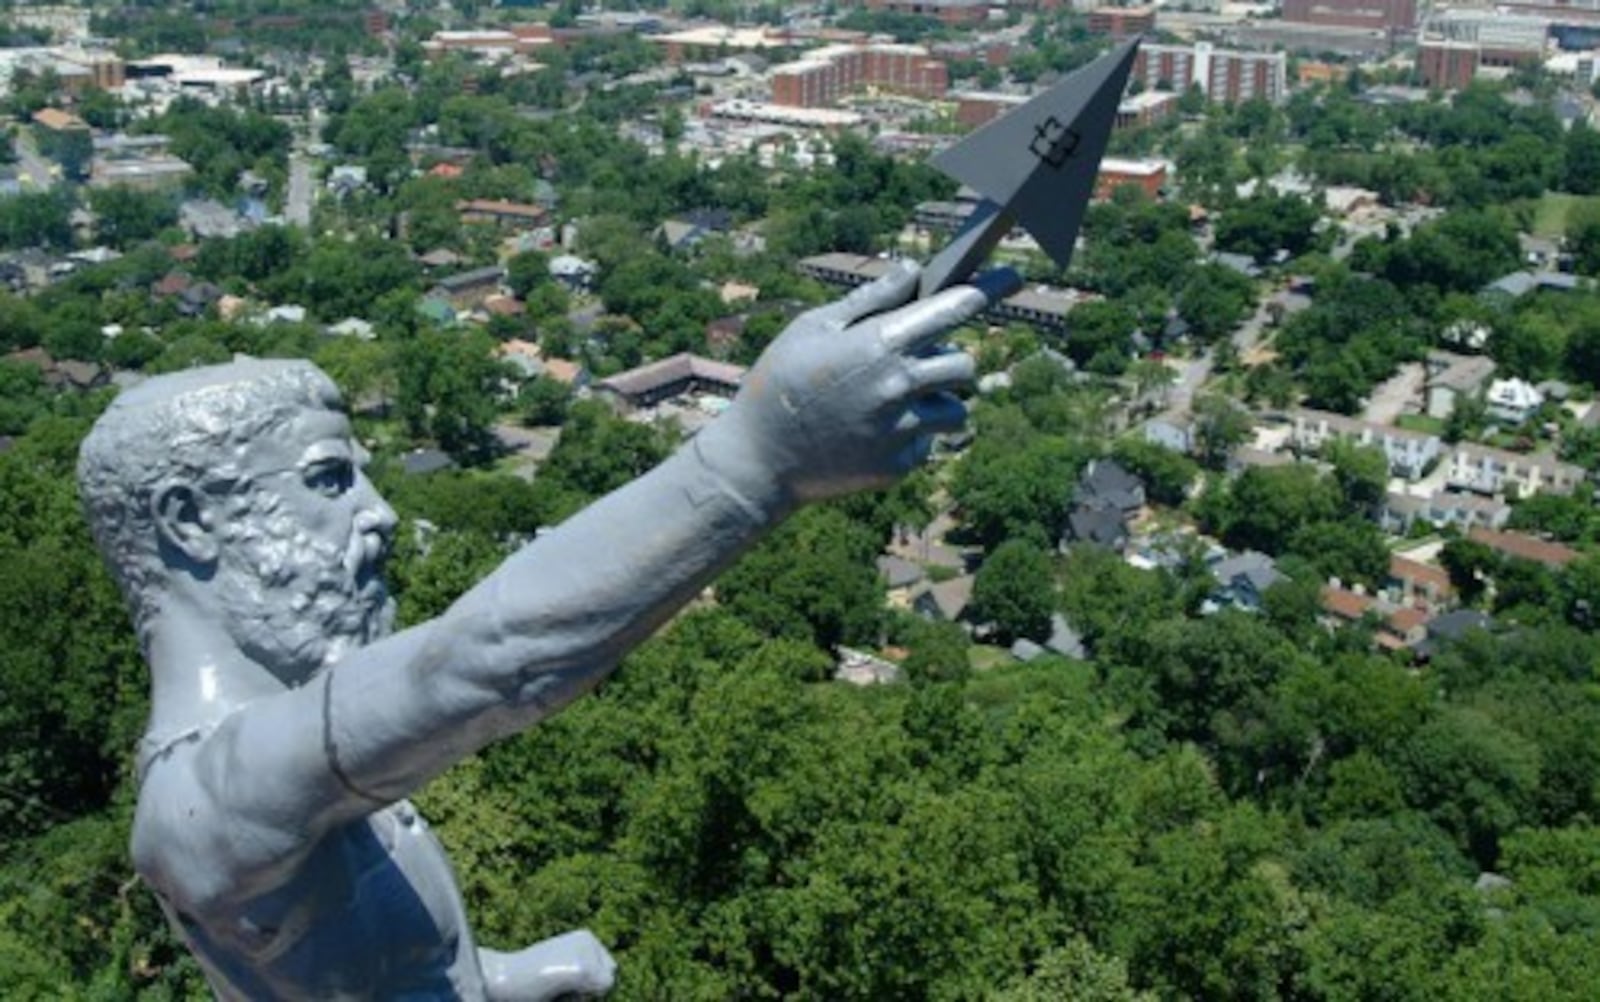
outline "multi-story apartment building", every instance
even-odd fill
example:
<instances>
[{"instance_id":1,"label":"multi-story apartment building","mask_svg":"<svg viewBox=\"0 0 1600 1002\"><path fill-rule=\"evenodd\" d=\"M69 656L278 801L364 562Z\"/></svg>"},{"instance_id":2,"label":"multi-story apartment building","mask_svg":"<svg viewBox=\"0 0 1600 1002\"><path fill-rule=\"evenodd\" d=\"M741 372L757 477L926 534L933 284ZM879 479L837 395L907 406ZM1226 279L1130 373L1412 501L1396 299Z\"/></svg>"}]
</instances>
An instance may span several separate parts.
<instances>
[{"instance_id":1,"label":"multi-story apartment building","mask_svg":"<svg viewBox=\"0 0 1600 1002\"><path fill-rule=\"evenodd\" d=\"M1284 0L1282 7L1282 18L1285 22L1323 26L1408 31L1414 28L1417 22L1417 5L1415 0Z\"/></svg>"},{"instance_id":2,"label":"multi-story apartment building","mask_svg":"<svg viewBox=\"0 0 1600 1002\"><path fill-rule=\"evenodd\" d=\"M1211 101L1230 104L1257 98L1276 104L1287 95L1287 56L1283 53L1248 52L1216 49L1209 43L1200 42L1190 46L1151 44L1140 46L1131 77L1143 82L1147 88L1181 92L1197 84Z\"/></svg>"},{"instance_id":3,"label":"multi-story apartment building","mask_svg":"<svg viewBox=\"0 0 1600 1002\"><path fill-rule=\"evenodd\" d=\"M865 0L866 8L937 18L941 23L952 26L969 26L981 23L988 16L989 6L987 0Z\"/></svg>"},{"instance_id":4,"label":"multi-story apartment building","mask_svg":"<svg viewBox=\"0 0 1600 1002\"><path fill-rule=\"evenodd\" d=\"M1440 457L1442 446L1439 436L1365 421L1333 413L1301 408L1291 414L1293 425L1291 440L1295 448L1309 452L1319 451L1332 441L1343 440L1379 448L1384 454L1392 474L1411 480L1421 477L1428 466Z\"/></svg>"},{"instance_id":5,"label":"multi-story apartment building","mask_svg":"<svg viewBox=\"0 0 1600 1002\"><path fill-rule=\"evenodd\" d=\"M1117 40L1153 31L1156 23L1156 13L1154 7L1098 7L1089 12L1087 28L1090 33L1110 36Z\"/></svg>"},{"instance_id":6,"label":"multi-story apartment building","mask_svg":"<svg viewBox=\"0 0 1600 1002\"><path fill-rule=\"evenodd\" d=\"M846 45L828 46L811 53L804 59L774 68L771 78L773 104L795 107L825 107L835 104L846 95L872 86L928 98L942 97L948 90L948 71L944 62L931 56L922 46L880 44L864 46Z\"/></svg>"}]
</instances>

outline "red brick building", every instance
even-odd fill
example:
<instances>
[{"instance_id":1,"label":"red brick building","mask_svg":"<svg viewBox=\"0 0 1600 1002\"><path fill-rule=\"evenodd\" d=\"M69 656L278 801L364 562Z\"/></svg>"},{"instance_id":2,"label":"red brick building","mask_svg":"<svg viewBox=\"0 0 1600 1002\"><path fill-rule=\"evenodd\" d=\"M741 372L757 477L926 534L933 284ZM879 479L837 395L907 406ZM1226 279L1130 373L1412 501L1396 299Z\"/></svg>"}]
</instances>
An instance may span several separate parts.
<instances>
[{"instance_id":1,"label":"red brick building","mask_svg":"<svg viewBox=\"0 0 1600 1002\"><path fill-rule=\"evenodd\" d=\"M948 90L948 69L942 61L932 57L922 47L901 45L875 45L871 46L834 46L818 50L803 60L775 68L771 76L773 104L795 107L826 107L835 104L845 95L873 87L928 98L942 97Z\"/></svg>"},{"instance_id":2,"label":"red brick building","mask_svg":"<svg viewBox=\"0 0 1600 1002\"><path fill-rule=\"evenodd\" d=\"M1156 19L1154 7L1099 7L1089 12L1087 27L1091 34L1106 35L1118 40L1154 30Z\"/></svg>"},{"instance_id":3,"label":"red brick building","mask_svg":"<svg viewBox=\"0 0 1600 1002\"><path fill-rule=\"evenodd\" d=\"M982 92L963 92L952 96L956 99L956 121L967 129L974 129L986 124L1025 102L1027 98L1017 95Z\"/></svg>"},{"instance_id":4,"label":"red brick building","mask_svg":"<svg viewBox=\"0 0 1600 1002\"><path fill-rule=\"evenodd\" d=\"M1282 0L1282 20L1289 23L1369 29L1409 30L1415 27L1417 22L1416 0Z\"/></svg>"},{"instance_id":5,"label":"red brick building","mask_svg":"<svg viewBox=\"0 0 1600 1002\"><path fill-rule=\"evenodd\" d=\"M1443 89L1459 89L1467 87L1473 79L1482 61L1482 52L1477 44L1449 41L1425 41L1419 46L1418 67L1420 76L1427 86Z\"/></svg>"},{"instance_id":6,"label":"red brick building","mask_svg":"<svg viewBox=\"0 0 1600 1002\"><path fill-rule=\"evenodd\" d=\"M942 23L951 26L972 26L986 20L988 7L987 0L866 0L865 5L868 9L936 18Z\"/></svg>"},{"instance_id":7,"label":"red brick building","mask_svg":"<svg viewBox=\"0 0 1600 1002\"><path fill-rule=\"evenodd\" d=\"M1109 157L1103 159L1096 181L1094 198L1098 200L1108 199L1116 189L1125 185L1135 185L1142 189L1146 195L1153 199L1158 198L1168 179L1166 162L1157 160L1134 160Z\"/></svg>"}]
</instances>

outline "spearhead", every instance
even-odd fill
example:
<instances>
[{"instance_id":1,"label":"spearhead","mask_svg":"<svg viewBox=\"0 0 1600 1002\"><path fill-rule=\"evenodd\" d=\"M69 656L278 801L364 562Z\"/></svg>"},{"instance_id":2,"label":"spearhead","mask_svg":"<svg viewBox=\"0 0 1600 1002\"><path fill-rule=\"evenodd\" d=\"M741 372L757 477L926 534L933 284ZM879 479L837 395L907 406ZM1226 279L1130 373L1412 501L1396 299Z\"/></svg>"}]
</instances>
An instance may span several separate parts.
<instances>
[{"instance_id":1,"label":"spearhead","mask_svg":"<svg viewBox=\"0 0 1600 1002\"><path fill-rule=\"evenodd\" d=\"M936 155L930 163L942 172L978 191L983 197L961 232L924 267L919 293L923 298L966 279L1013 226L1021 225L1063 270L1068 265L1084 214L1090 199L1139 43L1136 37L1059 81L1054 86Z\"/></svg>"}]
</instances>

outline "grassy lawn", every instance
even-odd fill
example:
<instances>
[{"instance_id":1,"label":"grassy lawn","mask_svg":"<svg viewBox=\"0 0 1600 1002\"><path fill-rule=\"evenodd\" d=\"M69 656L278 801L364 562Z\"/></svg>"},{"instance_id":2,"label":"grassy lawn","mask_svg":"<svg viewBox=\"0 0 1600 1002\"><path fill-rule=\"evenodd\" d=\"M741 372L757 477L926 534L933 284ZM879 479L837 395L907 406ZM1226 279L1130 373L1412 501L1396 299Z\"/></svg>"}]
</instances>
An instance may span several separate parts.
<instances>
[{"instance_id":1,"label":"grassy lawn","mask_svg":"<svg viewBox=\"0 0 1600 1002\"><path fill-rule=\"evenodd\" d=\"M983 671L993 668L1015 663L1007 649L984 644L973 644L969 649L969 663L974 671Z\"/></svg>"},{"instance_id":2,"label":"grassy lawn","mask_svg":"<svg viewBox=\"0 0 1600 1002\"><path fill-rule=\"evenodd\" d=\"M1592 196L1580 196L1562 193L1547 192L1535 203L1533 230L1536 235L1547 237L1558 237L1565 234L1569 216L1576 207L1586 204L1600 208L1600 197Z\"/></svg>"},{"instance_id":3,"label":"grassy lawn","mask_svg":"<svg viewBox=\"0 0 1600 1002\"><path fill-rule=\"evenodd\" d=\"M1403 429L1425 433L1442 434L1446 424L1445 420L1422 414L1402 414L1397 418L1395 423Z\"/></svg>"}]
</instances>

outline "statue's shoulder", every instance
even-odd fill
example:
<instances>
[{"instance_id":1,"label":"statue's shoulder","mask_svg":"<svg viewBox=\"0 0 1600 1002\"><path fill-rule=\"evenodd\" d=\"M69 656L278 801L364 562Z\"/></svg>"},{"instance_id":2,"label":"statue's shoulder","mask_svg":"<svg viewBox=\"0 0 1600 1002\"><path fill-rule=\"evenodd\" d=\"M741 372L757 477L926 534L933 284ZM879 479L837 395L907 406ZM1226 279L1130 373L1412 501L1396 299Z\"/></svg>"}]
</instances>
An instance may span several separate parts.
<instances>
[{"instance_id":1,"label":"statue's shoulder","mask_svg":"<svg viewBox=\"0 0 1600 1002\"><path fill-rule=\"evenodd\" d=\"M148 734L140 743L137 767L139 790L131 834L131 855L138 874L167 901L185 910L204 909L207 903L235 895L239 889L239 870L229 860L238 853L230 848L241 833L230 831L231 821L202 776L202 752L216 725L204 725L162 735Z\"/></svg>"}]
</instances>

